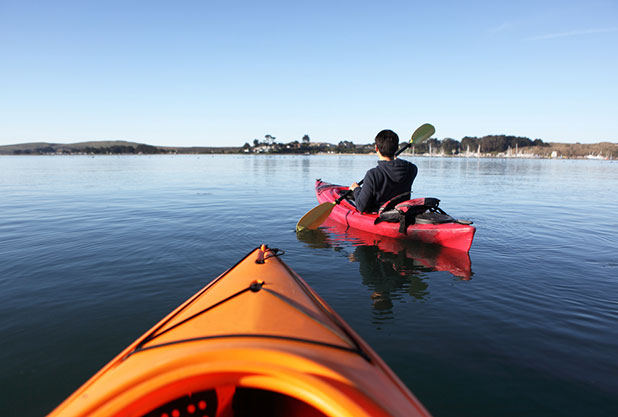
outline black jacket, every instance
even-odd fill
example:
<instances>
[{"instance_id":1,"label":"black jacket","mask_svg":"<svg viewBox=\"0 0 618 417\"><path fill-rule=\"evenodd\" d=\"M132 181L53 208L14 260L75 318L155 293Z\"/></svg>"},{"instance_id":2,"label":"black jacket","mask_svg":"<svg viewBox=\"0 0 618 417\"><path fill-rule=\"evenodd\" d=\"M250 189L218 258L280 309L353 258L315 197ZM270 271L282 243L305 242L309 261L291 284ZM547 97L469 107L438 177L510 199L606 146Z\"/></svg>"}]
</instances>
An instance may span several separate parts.
<instances>
[{"instance_id":1,"label":"black jacket","mask_svg":"<svg viewBox=\"0 0 618 417\"><path fill-rule=\"evenodd\" d=\"M418 170L416 166L412 163L402 159L395 159L391 161L379 160L377 166L367 171L362 187L359 187L354 190L354 195L356 206L360 212L376 212L382 204L394 197L405 192L409 192Z\"/></svg>"}]
</instances>

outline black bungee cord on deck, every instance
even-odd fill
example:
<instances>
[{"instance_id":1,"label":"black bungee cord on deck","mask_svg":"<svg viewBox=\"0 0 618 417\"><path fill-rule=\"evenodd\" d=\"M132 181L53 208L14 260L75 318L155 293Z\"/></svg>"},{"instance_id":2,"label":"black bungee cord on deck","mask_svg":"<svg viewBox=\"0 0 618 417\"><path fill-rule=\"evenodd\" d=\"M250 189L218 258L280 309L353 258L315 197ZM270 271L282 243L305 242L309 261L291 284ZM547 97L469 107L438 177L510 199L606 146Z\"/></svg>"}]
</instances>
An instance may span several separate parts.
<instances>
[{"instance_id":1,"label":"black bungee cord on deck","mask_svg":"<svg viewBox=\"0 0 618 417\"><path fill-rule=\"evenodd\" d=\"M162 331L157 333L173 316L147 336L129 353L125 356L123 360L138 352L164 346L193 341L223 338L229 338L248 337L278 339L294 341L319 345L359 354L364 359L371 363L371 359L355 339L323 305L306 287L284 263L282 264L304 291L329 318L337 325L338 329L334 328L301 305L274 290L265 287L268 283L259 279L255 280L247 287L209 306ZM158 337L244 293L250 291L254 293L260 292L264 290L313 320L351 345L352 347L345 346L314 340L287 336L263 334L233 334L206 336L167 342L147 347L143 346ZM269 249L263 244L256 263L263 264L265 260L285 254L281 249ZM211 286L209 284L198 296ZM230 268L226 273L234 269Z\"/></svg>"}]
</instances>

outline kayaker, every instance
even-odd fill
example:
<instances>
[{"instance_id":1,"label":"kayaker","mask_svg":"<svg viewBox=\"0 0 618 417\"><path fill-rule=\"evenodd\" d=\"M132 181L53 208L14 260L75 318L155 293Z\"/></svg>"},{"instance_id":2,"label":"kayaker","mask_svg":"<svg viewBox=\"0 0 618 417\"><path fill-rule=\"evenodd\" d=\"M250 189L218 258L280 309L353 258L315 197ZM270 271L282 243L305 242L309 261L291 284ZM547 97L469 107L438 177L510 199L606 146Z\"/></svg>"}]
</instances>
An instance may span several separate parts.
<instances>
[{"instance_id":1,"label":"kayaker","mask_svg":"<svg viewBox=\"0 0 618 417\"><path fill-rule=\"evenodd\" d=\"M418 171L416 165L408 161L396 158L395 154L399 146L399 136L391 130L381 130L375 138L375 150L379 158L377 166L367 171L364 178L364 182L362 187L355 182L349 187L353 191L354 199L357 209L361 212L376 212L380 206L392 198L403 193L411 191L411 187Z\"/></svg>"}]
</instances>

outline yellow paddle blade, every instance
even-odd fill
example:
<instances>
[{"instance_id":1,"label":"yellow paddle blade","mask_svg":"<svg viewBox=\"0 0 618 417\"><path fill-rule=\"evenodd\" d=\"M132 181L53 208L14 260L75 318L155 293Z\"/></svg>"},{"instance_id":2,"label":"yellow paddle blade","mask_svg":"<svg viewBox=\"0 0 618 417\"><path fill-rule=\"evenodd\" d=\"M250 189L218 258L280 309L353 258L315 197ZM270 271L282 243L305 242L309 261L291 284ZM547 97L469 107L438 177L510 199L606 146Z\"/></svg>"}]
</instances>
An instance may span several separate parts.
<instances>
[{"instance_id":1,"label":"yellow paddle blade","mask_svg":"<svg viewBox=\"0 0 618 417\"><path fill-rule=\"evenodd\" d=\"M435 127L427 122L415 130L411 137L410 143L419 144L421 143L430 137L435 133Z\"/></svg>"},{"instance_id":2,"label":"yellow paddle blade","mask_svg":"<svg viewBox=\"0 0 618 417\"><path fill-rule=\"evenodd\" d=\"M315 229L318 227L326 220L336 204L333 202L326 202L322 203L305 214L298 222L296 226L296 231L301 232L308 229Z\"/></svg>"}]
</instances>

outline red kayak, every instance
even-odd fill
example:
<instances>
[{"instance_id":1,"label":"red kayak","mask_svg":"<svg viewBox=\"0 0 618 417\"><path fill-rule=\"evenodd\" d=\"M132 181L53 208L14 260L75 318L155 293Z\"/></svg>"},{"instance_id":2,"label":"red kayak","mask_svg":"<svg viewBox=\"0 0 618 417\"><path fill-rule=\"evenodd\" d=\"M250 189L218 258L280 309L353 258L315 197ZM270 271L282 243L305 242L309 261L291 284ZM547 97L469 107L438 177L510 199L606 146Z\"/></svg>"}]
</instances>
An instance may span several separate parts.
<instances>
[{"instance_id":1,"label":"red kayak","mask_svg":"<svg viewBox=\"0 0 618 417\"><path fill-rule=\"evenodd\" d=\"M329 216L332 220L343 225L364 231L393 238L415 240L468 252L471 246L476 229L471 225L454 222L435 224L412 224L407 227L406 234L399 232L399 223L380 222L376 224L377 213L360 213L352 203L345 199L335 205ZM315 186L317 198L320 203L335 202L348 188L343 186L327 183L318 179Z\"/></svg>"}]
</instances>

